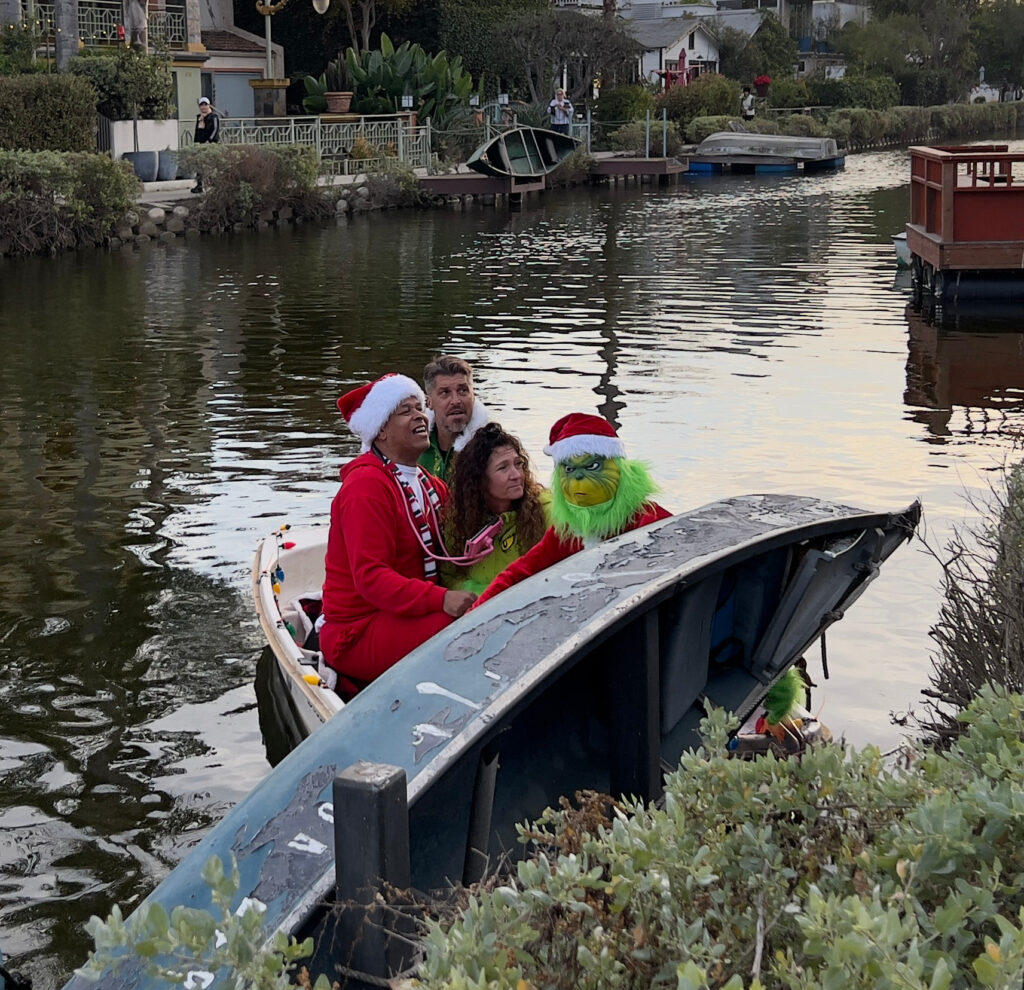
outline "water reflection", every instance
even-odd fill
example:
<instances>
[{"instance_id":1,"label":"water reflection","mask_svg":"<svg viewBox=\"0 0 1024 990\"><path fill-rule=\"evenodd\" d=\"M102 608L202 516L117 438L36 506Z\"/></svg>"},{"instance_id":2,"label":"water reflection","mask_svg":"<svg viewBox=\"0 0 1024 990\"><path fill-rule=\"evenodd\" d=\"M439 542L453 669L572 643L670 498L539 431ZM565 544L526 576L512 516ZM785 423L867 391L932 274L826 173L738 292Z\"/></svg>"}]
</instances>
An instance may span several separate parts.
<instances>
[{"instance_id":1,"label":"water reflection","mask_svg":"<svg viewBox=\"0 0 1024 990\"><path fill-rule=\"evenodd\" d=\"M904 397L915 421L923 424L935 438L946 438L952 434L951 421L955 415L962 417L961 429L968 434L1012 434L1019 427L1024 406L1024 332L989 332L984 328L999 319L986 310L974 330L950 330L930 323L927 317L908 306L906 313L909 341L907 368L907 386Z\"/></svg>"}]
</instances>

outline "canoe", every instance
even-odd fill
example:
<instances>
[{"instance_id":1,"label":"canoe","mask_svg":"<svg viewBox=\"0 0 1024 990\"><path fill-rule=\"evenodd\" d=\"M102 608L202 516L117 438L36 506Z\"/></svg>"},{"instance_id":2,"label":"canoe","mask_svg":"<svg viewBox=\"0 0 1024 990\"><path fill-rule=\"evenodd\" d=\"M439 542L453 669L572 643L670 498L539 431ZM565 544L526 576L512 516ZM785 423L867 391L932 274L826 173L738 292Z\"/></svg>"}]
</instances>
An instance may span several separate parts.
<instances>
[{"instance_id":1,"label":"canoe","mask_svg":"<svg viewBox=\"0 0 1024 990\"><path fill-rule=\"evenodd\" d=\"M343 707L344 703L332 688L337 678L324 666L320 652L303 648L319 612L328 531L325 527L280 528L259 541L252 568L252 588L256 614L280 672L279 684L283 685L284 701L303 739Z\"/></svg>"},{"instance_id":2,"label":"canoe","mask_svg":"<svg viewBox=\"0 0 1024 990\"><path fill-rule=\"evenodd\" d=\"M872 512L800 496L754 495L718 501L586 549L475 608L394 666L331 717L289 755L199 843L143 903L211 910L212 896L200 873L210 857L236 858L242 883L232 903L258 903L267 940L282 931L313 940L379 980L394 963L387 934L367 940L334 930L336 919L323 905L346 900L379 877L422 891L441 889L451 880L473 881L503 853L518 855L515 826L581 789L657 800L664 772L699 741L698 724L708 706L723 707L748 720L768 690L866 589L885 560L913 534L921 516L918 502L896 513ZM100 977L106 990L158 990L134 958ZM195 963L196 985L219 990L232 985L230 974ZM387 792L379 816L367 818L365 804L352 799L353 786ZM332 961L314 955L311 972L331 972ZM387 870L366 853L387 846ZM285 582L296 568L283 556ZM93 986L76 976L68 988Z\"/></svg>"},{"instance_id":3,"label":"canoe","mask_svg":"<svg viewBox=\"0 0 1024 990\"><path fill-rule=\"evenodd\" d=\"M700 143L690 157L690 170L695 171L694 166L719 166L739 170L767 171L772 170L794 170L801 165L806 169L839 167L845 162L845 153L838 149L835 139L789 135L760 134L743 131L723 131L711 134Z\"/></svg>"},{"instance_id":4,"label":"canoe","mask_svg":"<svg viewBox=\"0 0 1024 990\"><path fill-rule=\"evenodd\" d=\"M480 145L472 154L466 164L475 171L494 176L512 178L539 178L553 170L579 146L581 142L565 134L539 128L519 127L501 133Z\"/></svg>"}]
</instances>

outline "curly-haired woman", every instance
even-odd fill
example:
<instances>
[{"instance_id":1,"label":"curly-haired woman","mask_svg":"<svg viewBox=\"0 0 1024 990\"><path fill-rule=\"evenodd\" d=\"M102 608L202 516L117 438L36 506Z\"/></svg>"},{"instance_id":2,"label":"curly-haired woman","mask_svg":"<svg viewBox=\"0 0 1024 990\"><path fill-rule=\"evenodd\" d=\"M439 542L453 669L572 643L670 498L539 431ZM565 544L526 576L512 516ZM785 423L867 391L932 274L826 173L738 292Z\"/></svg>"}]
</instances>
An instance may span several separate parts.
<instances>
[{"instance_id":1,"label":"curly-haired woman","mask_svg":"<svg viewBox=\"0 0 1024 990\"><path fill-rule=\"evenodd\" d=\"M533 478L529 460L519 440L492 422L480 428L459 454L450 483L450 497L444 511L444 537L450 553L460 554L467 541L499 515L505 525L495 539L493 551L477 563L464 567L447 564L441 566L442 583L447 587L479 592L510 563L516 560L539 541L549 525L550 493Z\"/></svg>"}]
</instances>

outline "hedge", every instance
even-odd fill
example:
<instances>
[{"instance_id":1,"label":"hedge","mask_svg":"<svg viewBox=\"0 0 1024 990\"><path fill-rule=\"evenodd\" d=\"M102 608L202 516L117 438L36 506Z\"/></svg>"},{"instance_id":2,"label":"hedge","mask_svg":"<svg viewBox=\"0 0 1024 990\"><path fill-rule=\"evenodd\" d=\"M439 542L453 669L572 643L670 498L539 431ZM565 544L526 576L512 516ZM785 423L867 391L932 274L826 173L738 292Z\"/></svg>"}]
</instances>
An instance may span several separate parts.
<instances>
[{"instance_id":1,"label":"hedge","mask_svg":"<svg viewBox=\"0 0 1024 990\"><path fill-rule=\"evenodd\" d=\"M0 151L0 254L26 254L46 252L102 243L135 205L140 184L127 163L114 161L105 154L81 152L76 153L13 151Z\"/></svg>"},{"instance_id":2,"label":"hedge","mask_svg":"<svg viewBox=\"0 0 1024 990\"><path fill-rule=\"evenodd\" d=\"M63 152L95 150L96 92L87 80L66 74L31 74L16 76L0 76L0 148L16 150L37 151L49 150Z\"/></svg>"},{"instance_id":3,"label":"hedge","mask_svg":"<svg viewBox=\"0 0 1024 990\"><path fill-rule=\"evenodd\" d=\"M762 133L777 133L835 137L840 147L851 151L882 146L905 146L917 143L941 144L948 141L988 137L995 134L1013 135L1024 129L1024 102L1019 103L959 104L928 107L893 106L886 110L874 110L861 107L836 108L825 118L798 115L759 117L743 125L749 130ZM729 115L695 117L686 127L686 140L696 145L711 133L728 129L731 122L739 118Z\"/></svg>"}]
</instances>

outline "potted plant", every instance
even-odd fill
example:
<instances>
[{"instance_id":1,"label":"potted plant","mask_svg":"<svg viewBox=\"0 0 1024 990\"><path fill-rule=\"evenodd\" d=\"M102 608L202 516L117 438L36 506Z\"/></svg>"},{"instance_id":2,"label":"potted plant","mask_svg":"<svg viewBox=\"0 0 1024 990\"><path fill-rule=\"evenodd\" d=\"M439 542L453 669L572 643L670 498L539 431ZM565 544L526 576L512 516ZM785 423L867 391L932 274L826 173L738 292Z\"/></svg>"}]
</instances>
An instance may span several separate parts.
<instances>
[{"instance_id":1,"label":"potted plant","mask_svg":"<svg viewBox=\"0 0 1024 990\"><path fill-rule=\"evenodd\" d=\"M757 96L764 98L767 96L769 86L771 85L772 79L766 74L762 74L754 79L754 85Z\"/></svg>"},{"instance_id":2,"label":"potted plant","mask_svg":"<svg viewBox=\"0 0 1024 990\"><path fill-rule=\"evenodd\" d=\"M347 63L344 53L339 52L338 57L329 62L324 76L326 84L326 90L324 94L328 113L345 113L349 112L354 94Z\"/></svg>"}]
</instances>

